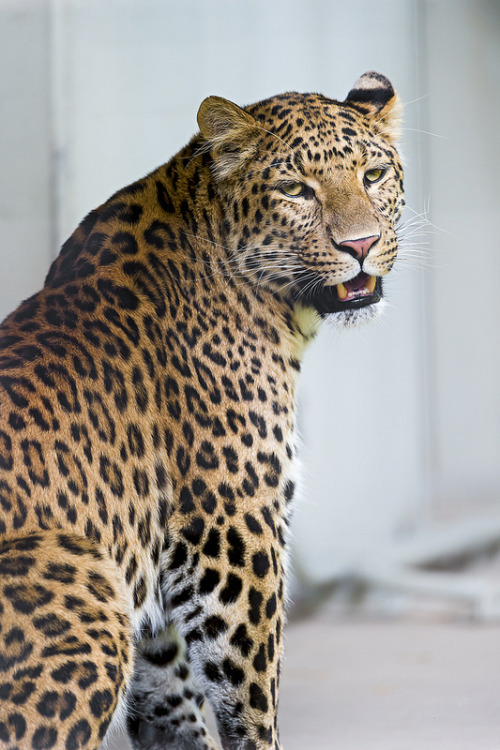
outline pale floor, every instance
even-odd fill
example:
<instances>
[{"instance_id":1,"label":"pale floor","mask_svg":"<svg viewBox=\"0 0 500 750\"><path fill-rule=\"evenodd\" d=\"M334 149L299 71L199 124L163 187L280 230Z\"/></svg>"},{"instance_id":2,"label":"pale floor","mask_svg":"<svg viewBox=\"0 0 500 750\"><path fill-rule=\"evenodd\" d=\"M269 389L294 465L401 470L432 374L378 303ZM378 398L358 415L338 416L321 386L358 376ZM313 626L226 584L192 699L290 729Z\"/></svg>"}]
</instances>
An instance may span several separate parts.
<instances>
[{"instance_id":1,"label":"pale floor","mask_svg":"<svg viewBox=\"0 0 500 750\"><path fill-rule=\"evenodd\" d=\"M494 627L412 623L330 623L322 619L290 627L287 640L288 651L281 695L281 729L285 750L441 750L500 750L500 627Z\"/></svg>"},{"instance_id":2,"label":"pale floor","mask_svg":"<svg viewBox=\"0 0 500 750\"><path fill-rule=\"evenodd\" d=\"M286 637L286 656L283 673L280 703L281 736L285 750L500 750L500 626L404 622L351 622L323 614L311 620L289 624ZM128 747L126 741L116 738L113 748L123 750Z\"/></svg>"}]
</instances>

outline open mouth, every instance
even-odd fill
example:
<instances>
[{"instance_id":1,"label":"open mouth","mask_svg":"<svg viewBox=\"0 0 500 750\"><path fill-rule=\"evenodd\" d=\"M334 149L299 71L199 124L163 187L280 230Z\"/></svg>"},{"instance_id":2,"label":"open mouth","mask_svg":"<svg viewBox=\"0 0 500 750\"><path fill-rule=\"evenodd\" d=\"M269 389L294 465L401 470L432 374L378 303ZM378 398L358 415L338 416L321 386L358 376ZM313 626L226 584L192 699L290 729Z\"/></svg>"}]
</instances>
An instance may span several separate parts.
<instances>
[{"instance_id":1,"label":"open mouth","mask_svg":"<svg viewBox=\"0 0 500 750\"><path fill-rule=\"evenodd\" d=\"M305 296L308 302L322 315L352 309L358 309L379 302L382 297L382 282L381 277L371 276L361 271L356 277L334 286L323 287Z\"/></svg>"}]
</instances>

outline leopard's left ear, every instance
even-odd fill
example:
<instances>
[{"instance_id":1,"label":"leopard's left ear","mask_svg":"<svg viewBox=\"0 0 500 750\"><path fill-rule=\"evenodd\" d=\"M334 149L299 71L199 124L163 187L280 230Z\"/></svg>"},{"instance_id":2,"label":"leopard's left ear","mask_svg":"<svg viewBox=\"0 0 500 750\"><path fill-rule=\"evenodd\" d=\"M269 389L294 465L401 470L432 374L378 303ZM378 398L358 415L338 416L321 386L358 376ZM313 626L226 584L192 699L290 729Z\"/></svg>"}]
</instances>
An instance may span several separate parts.
<instances>
[{"instance_id":1,"label":"leopard's left ear","mask_svg":"<svg viewBox=\"0 0 500 750\"><path fill-rule=\"evenodd\" d=\"M401 130L403 106L390 81L384 75L371 71L364 74L358 79L346 98L345 103L354 105L358 110L374 121L375 127L385 139L393 143L397 142L401 136Z\"/></svg>"},{"instance_id":2,"label":"leopard's left ear","mask_svg":"<svg viewBox=\"0 0 500 750\"><path fill-rule=\"evenodd\" d=\"M254 155L257 147L256 143L258 131L256 122L250 114L229 100L216 96L210 96L201 103L197 118L201 134L210 147L214 162L216 174L220 177L226 177L235 171Z\"/></svg>"}]
</instances>

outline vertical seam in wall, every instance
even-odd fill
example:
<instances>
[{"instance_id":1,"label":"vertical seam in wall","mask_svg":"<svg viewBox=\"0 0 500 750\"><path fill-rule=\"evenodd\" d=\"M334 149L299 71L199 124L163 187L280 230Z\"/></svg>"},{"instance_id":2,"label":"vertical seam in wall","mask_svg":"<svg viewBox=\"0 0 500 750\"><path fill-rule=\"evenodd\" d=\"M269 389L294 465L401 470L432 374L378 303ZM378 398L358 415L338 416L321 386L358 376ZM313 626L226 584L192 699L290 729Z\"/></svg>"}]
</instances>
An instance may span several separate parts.
<instances>
[{"instance_id":1,"label":"vertical seam in wall","mask_svg":"<svg viewBox=\"0 0 500 750\"><path fill-rule=\"evenodd\" d=\"M65 165L66 154L64 132L65 67L63 43L64 11L64 0L49 0L48 6L49 18L49 58L50 62L49 75L50 119L50 229L51 254L53 259L57 256L62 239L61 233L62 227L62 212L63 176Z\"/></svg>"},{"instance_id":2,"label":"vertical seam in wall","mask_svg":"<svg viewBox=\"0 0 500 750\"><path fill-rule=\"evenodd\" d=\"M420 399L422 404L421 427L422 458L424 470L424 493L423 512L424 518L429 518L435 510L439 457L437 413L436 364L436 343L433 324L435 313L435 280L431 269L427 268L421 276L420 292L421 308L421 318L419 347L422 359L420 380L421 386ZM419 156L417 182L422 207L426 211L428 220L432 212L430 202L426 210L426 203L430 198L430 149L428 140L430 136L429 95L430 73L428 65L428 0L414 0L415 56L416 61L415 70L417 95L419 99L417 103L418 151Z\"/></svg>"}]
</instances>

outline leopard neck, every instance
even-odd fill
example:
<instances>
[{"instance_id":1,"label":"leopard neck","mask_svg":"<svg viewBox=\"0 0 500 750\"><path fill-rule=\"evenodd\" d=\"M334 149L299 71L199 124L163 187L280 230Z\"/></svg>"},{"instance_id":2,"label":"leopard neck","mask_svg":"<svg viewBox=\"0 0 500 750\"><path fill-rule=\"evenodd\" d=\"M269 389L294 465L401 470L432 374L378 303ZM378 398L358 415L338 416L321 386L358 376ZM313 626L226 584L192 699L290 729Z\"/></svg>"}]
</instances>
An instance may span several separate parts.
<instances>
[{"instance_id":1,"label":"leopard neck","mask_svg":"<svg viewBox=\"0 0 500 750\"><path fill-rule=\"evenodd\" d=\"M168 327L168 321L184 320L192 314L187 311L193 307L202 318L217 310L238 325L270 326L275 332L271 337L281 342L280 347L296 369L306 344L316 334L317 322L271 291L256 285L238 273L233 264L224 212L213 179L210 156L201 150L196 137L169 162L135 183L113 195L107 202L89 214L63 246L47 277L46 287L52 289L68 284L75 287L96 286L110 304L125 310L134 310L139 304L151 306L157 322Z\"/></svg>"}]
</instances>

